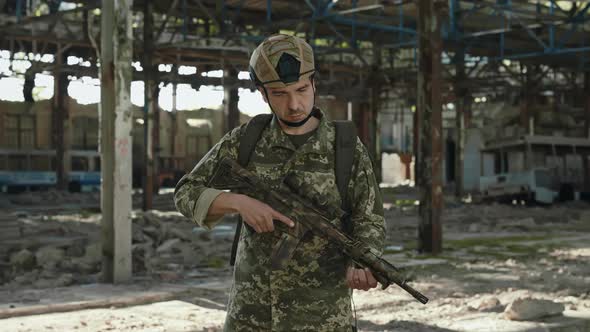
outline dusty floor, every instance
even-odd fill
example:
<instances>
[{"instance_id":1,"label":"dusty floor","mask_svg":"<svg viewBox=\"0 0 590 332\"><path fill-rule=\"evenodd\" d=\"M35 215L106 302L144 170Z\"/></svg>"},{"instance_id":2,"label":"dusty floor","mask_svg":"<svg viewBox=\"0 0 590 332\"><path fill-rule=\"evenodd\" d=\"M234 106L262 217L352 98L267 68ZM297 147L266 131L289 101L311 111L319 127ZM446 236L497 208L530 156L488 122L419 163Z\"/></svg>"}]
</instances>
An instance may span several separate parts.
<instances>
[{"instance_id":1,"label":"dusty floor","mask_svg":"<svg viewBox=\"0 0 590 332\"><path fill-rule=\"evenodd\" d=\"M427 305L422 305L396 286L354 294L359 331L590 331L590 203L568 202L549 207L488 204L465 204L447 197L443 217L443 253L435 257L416 253L417 210L411 199L396 199L407 195L395 193L386 196L387 244L385 258L403 269L412 280L411 285L432 299ZM0 314L2 331L218 331L222 325L231 272L226 263L233 233L230 220L212 233L195 228L175 212L136 213L134 220L134 250L136 278L132 286L97 285L100 260L95 246L100 236L100 215L90 209L44 212L38 206L6 202L24 226L26 252L14 257L22 248L11 247L0 253ZM564 305L563 314L525 321L509 321L504 313L506 307L519 298L547 299ZM50 304L54 310L72 310L77 304L80 310L7 318L13 313L48 309Z\"/></svg>"}]
</instances>

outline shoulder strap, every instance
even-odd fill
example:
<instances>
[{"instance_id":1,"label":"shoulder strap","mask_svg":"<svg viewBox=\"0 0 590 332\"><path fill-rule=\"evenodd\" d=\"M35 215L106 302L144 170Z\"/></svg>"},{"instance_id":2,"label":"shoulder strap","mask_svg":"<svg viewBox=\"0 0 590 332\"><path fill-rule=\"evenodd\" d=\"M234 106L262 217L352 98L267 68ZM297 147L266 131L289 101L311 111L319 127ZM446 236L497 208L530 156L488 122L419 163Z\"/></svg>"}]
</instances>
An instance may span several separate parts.
<instances>
[{"instance_id":1,"label":"shoulder strap","mask_svg":"<svg viewBox=\"0 0 590 332\"><path fill-rule=\"evenodd\" d=\"M271 114L258 114L248 122L246 126L245 131L241 136L238 151L238 163L244 168L248 165L250 158L261 135L264 129L271 120L273 115ZM230 259L230 265L233 266L235 262L240 234L243 223L240 217L238 222L232 245Z\"/></svg>"},{"instance_id":2,"label":"shoulder strap","mask_svg":"<svg viewBox=\"0 0 590 332\"><path fill-rule=\"evenodd\" d=\"M351 211L351 205L347 193L348 184L349 184L351 176L356 142L356 130L353 121L337 120L333 121L336 131L335 165L336 182L342 201L342 209L347 213ZM344 226L349 227L349 225Z\"/></svg>"},{"instance_id":3,"label":"shoulder strap","mask_svg":"<svg viewBox=\"0 0 590 332\"><path fill-rule=\"evenodd\" d=\"M238 150L238 162L242 167L246 167L248 165L250 157L254 150L256 145L264 129L272 118L273 114L258 114L248 122L246 126L245 133L241 137Z\"/></svg>"}]
</instances>

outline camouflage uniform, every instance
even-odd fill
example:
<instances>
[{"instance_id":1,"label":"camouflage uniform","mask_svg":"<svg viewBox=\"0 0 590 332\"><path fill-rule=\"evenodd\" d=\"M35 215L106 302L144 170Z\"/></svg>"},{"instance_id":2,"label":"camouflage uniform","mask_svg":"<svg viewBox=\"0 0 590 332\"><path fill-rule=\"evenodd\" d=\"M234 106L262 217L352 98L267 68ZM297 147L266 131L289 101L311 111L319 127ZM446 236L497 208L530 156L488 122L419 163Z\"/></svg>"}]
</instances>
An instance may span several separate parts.
<instances>
[{"instance_id":1,"label":"camouflage uniform","mask_svg":"<svg viewBox=\"0 0 590 332\"><path fill-rule=\"evenodd\" d=\"M352 322L350 303L351 292L346 283L346 270L350 262L331 243L317 236L306 236L297 248L292 258L282 270L272 270L270 260L273 246L279 238L276 228L274 233L256 233L249 227L243 227L241 233L224 331L350 331ZM306 183L304 187L316 191L309 196L322 197L325 204L341 205L334 172L335 128L323 115L318 128L305 144L296 149L280 127L275 117L263 132L251 157L248 169L272 186L278 186L288 174L294 175L297 180ZM353 237L361 240L377 252L381 253L384 235L384 222L381 198L367 151L361 141L357 139L351 179L348 190L352 208ZM237 160L239 140L246 126L242 125L224 136L218 144L178 183L175 194L175 202L179 211L203 227L210 229L219 221L206 217L210 205L220 191L205 186L219 160L227 155Z\"/></svg>"}]
</instances>

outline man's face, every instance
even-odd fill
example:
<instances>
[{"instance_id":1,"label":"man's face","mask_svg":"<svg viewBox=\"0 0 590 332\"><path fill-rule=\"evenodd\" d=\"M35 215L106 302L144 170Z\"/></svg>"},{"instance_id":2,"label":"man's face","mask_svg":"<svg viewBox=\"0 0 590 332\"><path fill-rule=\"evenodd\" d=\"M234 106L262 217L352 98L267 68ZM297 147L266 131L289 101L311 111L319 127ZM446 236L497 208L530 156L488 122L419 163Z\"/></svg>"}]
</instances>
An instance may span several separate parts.
<instances>
[{"instance_id":1,"label":"man's face","mask_svg":"<svg viewBox=\"0 0 590 332\"><path fill-rule=\"evenodd\" d=\"M287 86L283 88L266 88L268 95L268 99L262 88L258 88L262 94L265 101L270 104L271 107L278 117L286 121L293 122L298 122L306 118L313 109L315 88L313 82L308 78L300 80L296 83Z\"/></svg>"}]
</instances>

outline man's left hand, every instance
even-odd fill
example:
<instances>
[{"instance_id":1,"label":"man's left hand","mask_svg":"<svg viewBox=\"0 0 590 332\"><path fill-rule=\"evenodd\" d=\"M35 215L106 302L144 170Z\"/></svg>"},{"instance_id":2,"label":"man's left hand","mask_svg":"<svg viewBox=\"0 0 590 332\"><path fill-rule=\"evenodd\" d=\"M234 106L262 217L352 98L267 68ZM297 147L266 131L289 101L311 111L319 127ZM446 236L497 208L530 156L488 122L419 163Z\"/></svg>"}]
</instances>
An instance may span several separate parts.
<instances>
[{"instance_id":1,"label":"man's left hand","mask_svg":"<svg viewBox=\"0 0 590 332\"><path fill-rule=\"evenodd\" d=\"M374 277L369 269L358 269L353 267L349 267L347 271L346 279L349 287L353 289L357 289L366 291L377 286L377 281Z\"/></svg>"}]
</instances>

